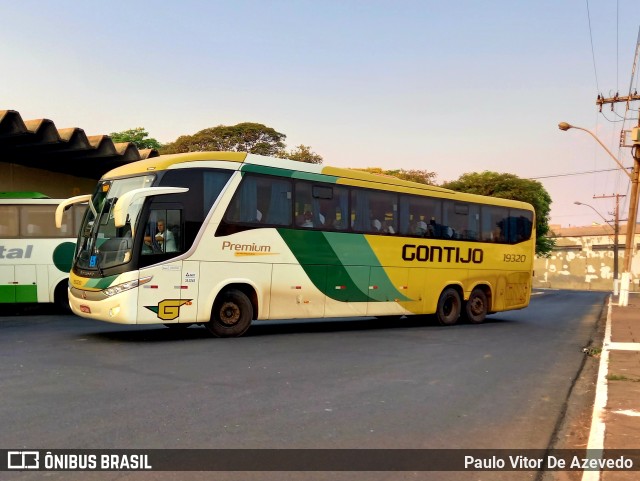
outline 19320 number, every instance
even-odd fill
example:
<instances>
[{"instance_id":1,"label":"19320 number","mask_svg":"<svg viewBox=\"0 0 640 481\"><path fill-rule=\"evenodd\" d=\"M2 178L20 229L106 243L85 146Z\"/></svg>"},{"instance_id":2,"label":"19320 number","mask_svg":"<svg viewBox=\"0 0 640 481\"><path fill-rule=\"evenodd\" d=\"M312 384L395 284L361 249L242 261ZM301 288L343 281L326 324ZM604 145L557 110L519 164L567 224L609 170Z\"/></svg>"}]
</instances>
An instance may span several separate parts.
<instances>
[{"instance_id":1,"label":"19320 number","mask_svg":"<svg viewBox=\"0 0 640 481\"><path fill-rule=\"evenodd\" d=\"M526 255L516 254L504 254L504 259L503 257L504 262L525 262L527 257Z\"/></svg>"}]
</instances>

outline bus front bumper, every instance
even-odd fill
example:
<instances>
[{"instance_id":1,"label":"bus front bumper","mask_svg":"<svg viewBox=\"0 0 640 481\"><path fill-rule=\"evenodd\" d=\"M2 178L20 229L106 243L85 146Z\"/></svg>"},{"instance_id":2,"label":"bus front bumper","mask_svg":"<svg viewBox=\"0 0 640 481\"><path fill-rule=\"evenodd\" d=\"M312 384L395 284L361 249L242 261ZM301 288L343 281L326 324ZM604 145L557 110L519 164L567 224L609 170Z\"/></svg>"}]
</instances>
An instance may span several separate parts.
<instances>
[{"instance_id":1,"label":"bus front bumper","mask_svg":"<svg viewBox=\"0 0 640 481\"><path fill-rule=\"evenodd\" d=\"M69 299L72 312L77 315L85 318L94 319L121 324L136 324L137 314L137 289L122 292L111 297L107 296L100 291L88 291L76 288L69 288Z\"/></svg>"}]
</instances>

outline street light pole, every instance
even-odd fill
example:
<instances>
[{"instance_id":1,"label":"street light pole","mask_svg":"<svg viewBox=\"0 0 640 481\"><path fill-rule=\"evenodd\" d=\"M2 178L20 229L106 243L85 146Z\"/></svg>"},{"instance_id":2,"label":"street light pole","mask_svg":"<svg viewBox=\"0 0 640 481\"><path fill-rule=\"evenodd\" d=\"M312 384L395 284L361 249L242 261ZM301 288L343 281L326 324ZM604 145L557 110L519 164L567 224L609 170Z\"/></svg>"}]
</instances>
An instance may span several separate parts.
<instances>
[{"instance_id":1,"label":"street light pole","mask_svg":"<svg viewBox=\"0 0 640 481\"><path fill-rule=\"evenodd\" d=\"M566 131L572 128L584 131L593 137L604 149L629 178L631 182L631 194L629 208L629 213L627 223L627 231L625 245L625 266L621 281L621 290L619 300L619 305L626 306L628 303L628 296L631 277L631 267L634 251L635 230L638 206L638 194L640 170L640 146L635 144L632 150L634 161L633 173L631 175L623 165L600 140L596 135L587 129L574 126L566 122L560 122L558 126L560 130Z\"/></svg>"},{"instance_id":2,"label":"street light pole","mask_svg":"<svg viewBox=\"0 0 640 481\"><path fill-rule=\"evenodd\" d=\"M618 295L618 290L619 258L618 246L619 234L619 200L620 194L616 194L616 205L614 213L614 224L613 228L614 232L614 241L613 252L614 256L613 263L614 295ZM602 214L592 206L588 204L577 201L573 204L579 205L583 205L591 208L596 214L602 218L607 225L611 226L608 220L606 220Z\"/></svg>"}]
</instances>

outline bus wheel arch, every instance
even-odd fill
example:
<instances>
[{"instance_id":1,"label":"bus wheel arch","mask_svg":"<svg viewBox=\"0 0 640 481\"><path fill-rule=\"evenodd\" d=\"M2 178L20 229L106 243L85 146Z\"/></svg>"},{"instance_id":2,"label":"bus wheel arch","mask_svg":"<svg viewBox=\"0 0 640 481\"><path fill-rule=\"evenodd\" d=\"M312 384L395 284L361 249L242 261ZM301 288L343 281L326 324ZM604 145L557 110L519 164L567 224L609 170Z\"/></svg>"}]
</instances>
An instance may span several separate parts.
<instances>
[{"instance_id":1,"label":"bus wheel arch","mask_svg":"<svg viewBox=\"0 0 640 481\"><path fill-rule=\"evenodd\" d=\"M53 301L57 308L65 313L71 313L71 308L68 296L68 279L65 278L56 285L53 292Z\"/></svg>"},{"instance_id":2,"label":"bus wheel arch","mask_svg":"<svg viewBox=\"0 0 640 481\"><path fill-rule=\"evenodd\" d=\"M435 316L439 324L444 325L452 325L456 324L462 312L463 303L462 302L462 290L460 286L456 285L449 285L443 289L438 300Z\"/></svg>"},{"instance_id":3,"label":"bus wheel arch","mask_svg":"<svg viewBox=\"0 0 640 481\"><path fill-rule=\"evenodd\" d=\"M487 315L491 309L491 289L486 285L478 285L473 288L468 299L465 303L464 313L465 317L470 323L477 324L483 323Z\"/></svg>"},{"instance_id":4,"label":"bus wheel arch","mask_svg":"<svg viewBox=\"0 0 640 481\"><path fill-rule=\"evenodd\" d=\"M254 289L250 286L246 284L230 284L220 290L213 303L210 320L204 324L208 331L216 337L238 337L245 333L251 325L251 321L257 317L257 295Z\"/></svg>"}]
</instances>

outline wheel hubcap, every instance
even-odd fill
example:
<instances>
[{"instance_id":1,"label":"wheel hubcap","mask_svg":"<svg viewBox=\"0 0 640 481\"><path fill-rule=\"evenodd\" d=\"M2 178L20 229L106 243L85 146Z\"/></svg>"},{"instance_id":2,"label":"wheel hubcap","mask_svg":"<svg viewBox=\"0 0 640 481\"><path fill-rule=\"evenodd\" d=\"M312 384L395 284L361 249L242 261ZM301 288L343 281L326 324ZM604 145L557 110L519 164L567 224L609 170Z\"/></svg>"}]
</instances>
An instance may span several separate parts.
<instances>
[{"instance_id":1,"label":"wheel hubcap","mask_svg":"<svg viewBox=\"0 0 640 481\"><path fill-rule=\"evenodd\" d=\"M483 311L483 303L478 299L474 299L472 303L471 304L471 310L474 315L478 315L482 313Z\"/></svg>"},{"instance_id":2,"label":"wheel hubcap","mask_svg":"<svg viewBox=\"0 0 640 481\"><path fill-rule=\"evenodd\" d=\"M237 305L231 302L226 302L221 306L220 311L220 321L227 326L231 326L238 322L240 315L240 310Z\"/></svg>"}]
</instances>

